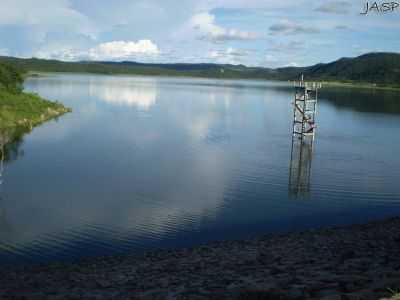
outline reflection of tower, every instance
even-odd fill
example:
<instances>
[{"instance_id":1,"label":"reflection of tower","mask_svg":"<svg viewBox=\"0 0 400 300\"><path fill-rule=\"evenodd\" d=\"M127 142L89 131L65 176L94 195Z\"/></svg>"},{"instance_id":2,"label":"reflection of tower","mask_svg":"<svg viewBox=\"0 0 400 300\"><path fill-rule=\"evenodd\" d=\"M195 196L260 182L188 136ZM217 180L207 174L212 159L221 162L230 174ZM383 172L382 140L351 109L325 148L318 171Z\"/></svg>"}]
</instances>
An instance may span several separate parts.
<instances>
[{"instance_id":1,"label":"reflection of tower","mask_svg":"<svg viewBox=\"0 0 400 300\"><path fill-rule=\"evenodd\" d=\"M294 136L292 139L292 144L290 165L289 176L289 192L291 196L303 196L307 197L310 191L311 166L312 162L313 148L313 140L311 139L308 141L302 138L298 138Z\"/></svg>"},{"instance_id":2,"label":"reflection of tower","mask_svg":"<svg viewBox=\"0 0 400 300\"><path fill-rule=\"evenodd\" d=\"M308 83L303 81L303 75L300 82L295 82L295 94L293 118L292 143L289 176L289 193L293 196L303 196L307 197L310 191L311 166L312 162L313 149L316 127L316 115L318 90L322 86L318 83Z\"/></svg>"}]
</instances>

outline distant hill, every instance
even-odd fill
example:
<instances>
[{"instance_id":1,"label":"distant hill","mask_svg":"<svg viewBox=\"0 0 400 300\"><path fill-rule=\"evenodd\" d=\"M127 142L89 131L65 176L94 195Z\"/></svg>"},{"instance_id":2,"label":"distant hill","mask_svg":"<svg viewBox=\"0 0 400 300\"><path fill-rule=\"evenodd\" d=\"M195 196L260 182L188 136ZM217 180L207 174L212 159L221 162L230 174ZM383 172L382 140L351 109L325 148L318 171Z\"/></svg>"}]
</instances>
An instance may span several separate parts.
<instances>
[{"instance_id":1,"label":"distant hill","mask_svg":"<svg viewBox=\"0 0 400 300\"><path fill-rule=\"evenodd\" d=\"M326 64L319 64L309 67L304 70L304 75L308 78L313 78L325 80L344 80L366 82L381 84L400 84L400 54L394 53L370 53L354 58L342 58L334 62Z\"/></svg>"},{"instance_id":2,"label":"distant hill","mask_svg":"<svg viewBox=\"0 0 400 300\"><path fill-rule=\"evenodd\" d=\"M323 64L322 63L307 67L288 67L275 69L258 67L247 67L243 65L217 64L203 63L205 64L189 64L185 63L169 64L154 64L125 61L120 62L98 61L65 62L54 60L48 60L32 58L30 59L25 59L10 57L0 57L0 62L7 62L14 65L20 69L27 71L58 72L83 72L107 74L127 74L173 76L187 76L217 78L238 79L243 78L256 79L291 80L298 79L301 74L304 74L306 79L311 79L327 81L342 81L351 82L374 83L378 85L383 85L400 86L400 54L396 53L369 53L353 58L342 58L334 62Z\"/></svg>"}]
</instances>

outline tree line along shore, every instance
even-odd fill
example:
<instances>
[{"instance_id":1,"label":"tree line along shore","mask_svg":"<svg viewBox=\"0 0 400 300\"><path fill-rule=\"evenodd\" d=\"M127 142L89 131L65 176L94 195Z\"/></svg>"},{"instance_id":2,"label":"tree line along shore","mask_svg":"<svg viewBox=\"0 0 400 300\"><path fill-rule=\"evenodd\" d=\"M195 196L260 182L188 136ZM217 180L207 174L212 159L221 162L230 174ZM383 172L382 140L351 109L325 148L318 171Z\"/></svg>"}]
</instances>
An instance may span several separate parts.
<instances>
[{"instance_id":1,"label":"tree line along shore","mask_svg":"<svg viewBox=\"0 0 400 300\"><path fill-rule=\"evenodd\" d=\"M0 131L5 132L11 132L18 133L30 131L34 127L48 120L62 115L70 111L70 109L57 102L54 102L44 99L38 95L33 93L28 93L23 91L24 71L10 64L4 63L0 63ZM13 140L9 136L7 140L11 141Z\"/></svg>"},{"instance_id":2,"label":"tree line along shore","mask_svg":"<svg viewBox=\"0 0 400 300\"><path fill-rule=\"evenodd\" d=\"M400 89L400 53L393 53L378 52L364 54L357 57L344 57L329 63L319 63L314 65L302 67L287 67L273 68L226 64L204 63L145 63L130 61L78 61L74 62L33 58L21 58L0 56L0 62L7 62L26 72L59 72L88 73L118 75L170 76L183 77L217 78L222 79L248 79L290 81L297 80L302 74L306 80L324 82L328 85L332 85L344 87L354 87L378 89Z\"/></svg>"}]
</instances>

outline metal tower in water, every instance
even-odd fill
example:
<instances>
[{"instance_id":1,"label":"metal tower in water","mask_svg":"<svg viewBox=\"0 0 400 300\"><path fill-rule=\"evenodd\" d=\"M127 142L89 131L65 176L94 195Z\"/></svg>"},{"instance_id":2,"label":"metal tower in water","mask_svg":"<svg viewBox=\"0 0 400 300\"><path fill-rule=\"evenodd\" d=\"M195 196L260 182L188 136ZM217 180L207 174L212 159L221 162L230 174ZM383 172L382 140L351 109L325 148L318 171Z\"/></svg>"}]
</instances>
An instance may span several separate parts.
<instances>
[{"instance_id":1,"label":"metal tower in water","mask_svg":"<svg viewBox=\"0 0 400 300\"><path fill-rule=\"evenodd\" d=\"M318 89L321 88L321 84L316 82L310 83L304 82L303 74L300 81L294 83L295 87L295 94L293 116L293 136L297 136L302 139L305 137L312 137L313 140L315 136L316 126L317 99L318 97Z\"/></svg>"},{"instance_id":2,"label":"metal tower in water","mask_svg":"<svg viewBox=\"0 0 400 300\"><path fill-rule=\"evenodd\" d=\"M315 136L316 126L316 117L317 107L318 89L322 87L320 83L306 83L302 75L300 82L294 82L295 90L295 95L293 113L292 144L289 177L289 192L292 196L299 197L299 196L306 197L308 196L310 189L311 169L313 150L313 144Z\"/></svg>"}]
</instances>

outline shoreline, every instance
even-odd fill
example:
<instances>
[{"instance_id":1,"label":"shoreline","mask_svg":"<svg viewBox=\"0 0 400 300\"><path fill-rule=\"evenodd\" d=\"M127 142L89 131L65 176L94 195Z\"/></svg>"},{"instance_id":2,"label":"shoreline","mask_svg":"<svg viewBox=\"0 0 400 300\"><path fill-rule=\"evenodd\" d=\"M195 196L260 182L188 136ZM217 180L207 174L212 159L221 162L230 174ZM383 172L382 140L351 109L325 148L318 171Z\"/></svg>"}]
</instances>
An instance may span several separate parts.
<instances>
[{"instance_id":1,"label":"shoreline","mask_svg":"<svg viewBox=\"0 0 400 300\"><path fill-rule=\"evenodd\" d=\"M2 147L19 139L24 135L32 131L36 127L50 120L58 118L72 110L57 102L53 102L45 99L36 94L22 92L20 93L10 93L4 90L0 90L0 145Z\"/></svg>"},{"instance_id":2,"label":"shoreline","mask_svg":"<svg viewBox=\"0 0 400 300\"><path fill-rule=\"evenodd\" d=\"M72 263L56 263L18 268L4 268L0 270L0 299L200 299L377 299L391 297L400 287L400 217L358 225L310 230L262 237L246 240L214 242L196 247L171 250L160 250L147 252L143 255L114 256L91 258Z\"/></svg>"},{"instance_id":3,"label":"shoreline","mask_svg":"<svg viewBox=\"0 0 400 300\"><path fill-rule=\"evenodd\" d=\"M85 72L51 71L53 72L36 71L32 70L27 73L26 78L37 78L46 77L52 74L71 74L88 75L111 76L121 76L144 77L180 78L204 79L217 80L248 81L258 81L263 82L267 81L272 82L287 83L289 87L293 85L293 80L274 79L252 78L247 78L211 77L201 76L179 75L142 74L128 73L107 73ZM336 88L340 87L348 89L376 90L391 91L400 92L400 86L385 86L375 85L371 83L355 82L325 81L327 80L310 79L309 82L321 82L323 87L332 88Z\"/></svg>"},{"instance_id":4,"label":"shoreline","mask_svg":"<svg viewBox=\"0 0 400 300\"><path fill-rule=\"evenodd\" d=\"M334 88L337 87L341 87L351 89L375 90L392 91L396 91L396 92L400 91L400 87L388 86L376 86L370 83L365 83L345 82L325 81L321 81L322 85L329 88L330 87Z\"/></svg>"},{"instance_id":5,"label":"shoreline","mask_svg":"<svg viewBox=\"0 0 400 300\"><path fill-rule=\"evenodd\" d=\"M14 94L3 91L0 91L0 117L3 117L0 121L0 130L21 127L29 128L30 130L34 127L38 126L51 119L57 118L66 113L71 112L71 110L60 103L47 100L36 94L23 92L18 94Z\"/></svg>"}]
</instances>

